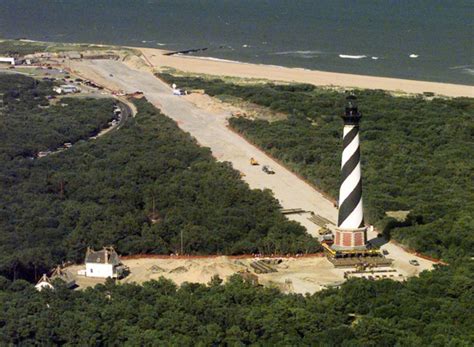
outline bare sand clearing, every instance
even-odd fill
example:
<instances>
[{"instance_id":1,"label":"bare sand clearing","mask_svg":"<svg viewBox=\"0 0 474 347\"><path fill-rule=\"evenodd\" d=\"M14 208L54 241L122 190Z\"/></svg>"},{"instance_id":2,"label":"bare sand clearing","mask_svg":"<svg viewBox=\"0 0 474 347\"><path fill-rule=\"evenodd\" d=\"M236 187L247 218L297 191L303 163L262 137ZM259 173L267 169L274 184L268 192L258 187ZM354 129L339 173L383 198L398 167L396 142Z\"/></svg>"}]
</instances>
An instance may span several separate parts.
<instances>
[{"instance_id":1,"label":"bare sand clearing","mask_svg":"<svg viewBox=\"0 0 474 347\"><path fill-rule=\"evenodd\" d=\"M397 92L412 93L432 92L441 95L453 97L467 96L474 97L474 86L411 80L328 72L295 68L290 68L259 64L253 64L209 59L190 56L165 56L166 51L149 48L137 48L142 52L146 60L155 67L171 67L185 72L205 74L220 76L231 76L235 77L265 79L278 81L307 83L322 86L338 86L348 88L380 89Z\"/></svg>"},{"instance_id":2,"label":"bare sand clearing","mask_svg":"<svg viewBox=\"0 0 474 347\"><path fill-rule=\"evenodd\" d=\"M203 100L190 99L172 95L171 88L155 77L148 71L132 68L120 62L104 60L77 62L73 64L74 70L84 75L98 78L96 82L101 83L110 88L116 86L126 92L143 91L148 100L158 107L168 116L177 122L181 129L189 132L202 145L210 148L216 159L231 162L234 168L246 175L242 178L253 188L272 190L275 196L280 202L283 208L300 208L306 211L312 211L325 218L335 222L337 217L337 210L331 201L307 183L241 137L230 130L227 126L227 119L229 112L220 112L225 110L226 103L216 102L217 106L213 105L212 98L203 95ZM393 243L389 243L381 246L390 252L389 257L395 260L395 268L400 269L405 274L415 275L422 270L431 268L433 263L409 253ZM318 226L309 220L307 213L287 215L289 219L296 221L305 227L310 234L317 236ZM268 175L262 172L261 167L250 165L249 160L250 156L254 158L261 164L270 165L275 171L276 175ZM421 266L415 267L408 263L412 259L417 259ZM373 231L368 233L369 239L377 238L377 233ZM109 80L113 80L113 84L108 84ZM195 105L200 104L204 109Z\"/></svg>"},{"instance_id":3,"label":"bare sand clearing","mask_svg":"<svg viewBox=\"0 0 474 347\"><path fill-rule=\"evenodd\" d=\"M156 280L162 277L172 280L179 285L185 282L200 283L207 284L215 274L225 281L231 276L240 272L252 273L258 277L259 284L276 287L287 293L313 293L329 286L341 284L344 280L344 269L335 269L325 257L284 258L280 264L274 266L277 272L262 274L255 274L249 264L256 259L250 258L238 259L221 256L219 257L180 259L171 257L163 259L157 258L126 259L122 262L130 268L130 274L119 282L124 283L141 283L151 280ZM90 287L98 283L103 283L104 279L87 278L83 276L77 276L77 271L84 268L82 264L67 268L75 277L80 288Z\"/></svg>"},{"instance_id":4,"label":"bare sand clearing","mask_svg":"<svg viewBox=\"0 0 474 347\"><path fill-rule=\"evenodd\" d=\"M257 119L266 120L270 122L280 120L286 119L287 115L283 113L277 112L265 107L237 98L227 98L223 100L201 93L191 93L181 97L192 103L197 107L212 113L232 115L233 116L242 116L251 119Z\"/></svg>"},{"instance_id":5,"label":"bare sand clearing","mask_svg":"<svg viewBox=\"0 0 474 347\"><path fill-rule=\"evenodd\" d=\"M192 93L183 97L194 104L199 108L207 110L211 112L218 113L222 113L226 112L233 113L245 113L244 109L231 105L227 103L224 103L215 98L213 98L206 94Z\"/></svg>"},{"instance_id":6,"label":"bare sand clearing","mask_svg":"<svg viewBox=\"0 0 474 347\"><path fill-rule=\"evenodd\" d=\"M74 71L111 89L127 92L141 90L154 105L161 108L166 115L175 120L182 129L191 133L201 145L210 147L215 157L219 160L231 162L235 168L245 174L244 178L251 188L267 188L272 190L284 208L301 208L307 211L314 211L327 219L335 221L337 210L329 200L295 175L227 128L227 118L229 114L226 103L219 102L207 96L199 96L179 97L173 96L169 87L151 74L150 69L143 69L139 61L123 63L109 60L80 61L70 65ZM206 259L160 259L152 258L127 260L123 262L130 267L131 273L123 282L135 282L140 283L163 276L178 283L189 282L207 283L214 274L224 279L237 272L249 270L249 259L244 261L223 257L213 257ZM344 270L335 268L325 258L301 258L297 259L286 259L277 268L277 272L258 276L259 283L278 287L287 292L310 293L320 290L325 286L340 284L344 279ZM416 275L421 271L432 267L433 263L407 252L394 243L388 243L382 246L395 261L393 266L402 277ZM310 234L316 235L317 226L309 221L306 214L288 216L306 227ZM262 164L271 164L277 174L269 176L261 172L261 168L249 165L249 157L254 157ZM80 287L93 285L102 281L81 277L77 277ZM416 267L409 264L409 259L417 259L421 265ZM371 232L368 238L375 238L377 233Z\"/></svg>"}]
</instances>

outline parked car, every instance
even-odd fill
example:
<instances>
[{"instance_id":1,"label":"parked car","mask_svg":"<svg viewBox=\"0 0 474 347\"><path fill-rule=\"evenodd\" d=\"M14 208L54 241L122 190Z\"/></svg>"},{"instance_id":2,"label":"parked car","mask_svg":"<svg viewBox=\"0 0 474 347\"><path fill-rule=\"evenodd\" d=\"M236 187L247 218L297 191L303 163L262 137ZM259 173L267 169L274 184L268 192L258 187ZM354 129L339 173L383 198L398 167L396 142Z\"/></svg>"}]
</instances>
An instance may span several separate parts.
<instances>
[{"instance_id":1,"label":"parked car","mask_svg":"<svg viewBox=\"0 0 474 347\"><path fill-rule=\"evenodd\" d=\"M173 95L179 95L177 96L186 95L186 92L184 90L180 89L173 89Z\"/></svg>"},{"instance_id":2,"label":"parked car","mask_svg":"<svg viewBox=\"0 0 474 347\"><path fill-rule=\"evenodd\" d=\"M409 263L410 264L414 266L419 266L419 262L417 260L413 259L414 260L410 260Z\"/></svg>"}]
</instances>

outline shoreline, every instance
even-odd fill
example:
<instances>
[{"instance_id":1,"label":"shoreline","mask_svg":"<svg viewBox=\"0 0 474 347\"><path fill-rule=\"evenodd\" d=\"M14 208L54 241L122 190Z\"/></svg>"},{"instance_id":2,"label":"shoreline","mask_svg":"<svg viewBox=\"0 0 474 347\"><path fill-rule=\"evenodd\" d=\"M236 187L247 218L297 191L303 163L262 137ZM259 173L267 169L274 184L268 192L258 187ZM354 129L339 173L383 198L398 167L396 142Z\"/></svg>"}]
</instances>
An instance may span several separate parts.
<instances>
[{"instance_id":1,"label":"shoreline","mask_svg":"<svg viewBox=\"0 0 474 347\"><path fill-rule=\"evenodd\" d=\"M308 83L316 86L331 87L339 87L353 89L378 89L399 94L420 94L428 92L441 96L452 97L474 97L474 85L470 85L438 82L425 81L366 75L332 72L295 67L288 67L277 65L251 63L212 57L182 55L163 55L174 51L156 48L85 43L67 43L40 41L24 39L17 41L29 43L43 43L51 45L64 45L79 46L88 45L92 47L108 47L112 50L131 50L140 53L146 62L154 68L160 69L170 67L183 72L216 76L264 80L288 83ZM6 39L1 41L15 41Z\"/></svg>"},{"instance_id":2,"label":"shoreline","mask_svg":"<svg viewBox=\"0 0 474 347\"><path fill-rule=\"evenodd\" d=\"M165 56L170 51L154 48L133 47L142 53L146 61L155 68L161 68L170 67L181 71L190 73L253 79L265 79L271 81L278 81L290 83L306 83L321 86L367 89L380 89L393 92L399 92L411 94L420 94L427 92L450 97L474 97L474 86L458 84L401 79L395 78L321 71L302 68L293 68L277 65L257 64L224 59L210 57L178 55Z\"/></svg>"}]
</instances>

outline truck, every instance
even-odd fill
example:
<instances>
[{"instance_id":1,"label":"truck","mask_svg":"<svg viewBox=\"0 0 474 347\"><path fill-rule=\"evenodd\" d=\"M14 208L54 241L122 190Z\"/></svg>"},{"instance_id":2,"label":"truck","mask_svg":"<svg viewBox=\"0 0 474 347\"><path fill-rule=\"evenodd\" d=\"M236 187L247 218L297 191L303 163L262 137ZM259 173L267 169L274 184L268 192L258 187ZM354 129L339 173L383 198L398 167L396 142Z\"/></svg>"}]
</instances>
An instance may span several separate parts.
<instances>
[{"instance_id":1,"label":"truck","mask_svg":"<svg viewBox=\"0 0 474 347\"><path fill-rule=\"evenodd\" d=\"M254 166L259 165L258 161L252 157L251 159L250 157L250 164Z\"/></svg>"},{"instance_id":2,"label":"truck","mask_svg":"<svg viewBox=\"0 0 474 347\"><path fill-rule=\"evenodd\" d=\"M269 166L268 165L264 165L262 168L262 171L268 174L275 174L274 170Z\"/></svg>"}]
</instances>

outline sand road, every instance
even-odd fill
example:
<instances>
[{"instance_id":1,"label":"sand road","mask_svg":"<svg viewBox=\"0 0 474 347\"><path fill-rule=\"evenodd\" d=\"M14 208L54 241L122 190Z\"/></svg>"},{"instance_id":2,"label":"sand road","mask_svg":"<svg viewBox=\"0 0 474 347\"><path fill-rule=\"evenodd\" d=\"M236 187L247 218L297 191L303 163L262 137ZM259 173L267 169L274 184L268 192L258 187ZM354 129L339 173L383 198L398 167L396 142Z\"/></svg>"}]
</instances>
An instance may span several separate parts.
<instances>
[{"instance_id":1,"label":"sand road","mask_svg":"<svg viewBox=\"0 0 474 347\"><path fill-rule=\"evenodd\" d=\"M308 211L312 211L334 222L337 217L337 212L332 203L320 193L238 135L227 128L227 119L231 113L212 113L198 108L192 103L179 96L172 95L171 88L148 72L133 70L121 63L109 60L97 60L79 63L74 69L84 72L90 69L94 71L94 75L99 75L106 79L110 79L113 87L118 87L126 92L143 91L148 100L157 106L168 116L176 121L180 128L188 132L197 139L200 145L208 147L212 150L213 155L220 161L228 161L232 163L234 168L245 174L244 180L253 188L264 189L271 189L284 208L301 208ZM316 236L318 227L307 219L308 214L290 215L290 219L296 220L305 226L310 233ZM270 165L275 171L274 175L265 174L261 169L263 165ZM261 164L258 166L251 166L249 161L252 156Z\"/></svg>"},{"instance_id":2,"label":"sand road","mask_svg":"<svg viewBox=\"0 0 474 347\"><path fill-rule=\"evenodd\" d=\"M176 121L180 128L188 132L195 137L199 144L210 148L214 156L220 161L230 161L234 168L245 174L243 178L251 188L272 190L275 197L285 209L300 208L306 211L311 211L335 223L337 218L337 210L332 203L312 187L297 176L280 165L244 139L227 128L227 120L231 114L224 112L210 112L199 108L194 104L182 97L173 95L171 88L147 71L134 69L118 61L106 60L89 60L75 63L71 67L83 76L113 89L121 89L126 92L142 91L148 100L161 109L163 113ZM427 260L412 255L396 244L388 243L382 247L390 252L389 257L395 259L394 266L408 275L414 275L425 269L431 268L433 263ZM310 234L316 237L319 227L308 220L309 214L288 215L289 219L297 221L305 227ZM275 171L275 175L269 175L261 171L262 165L270 165ZM252 156L259 162L261 166L251 166L249 160ZM407 262L411 259L417 259L421 266L414 267ZM369 239L377 236L371 233Z\"/></svg>"}]
</instances>

